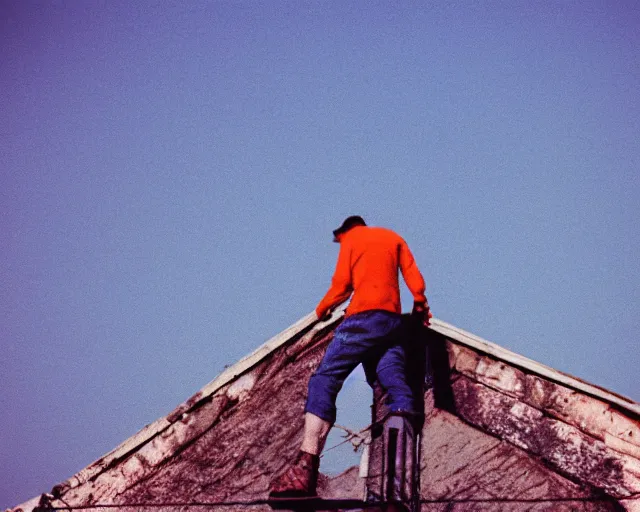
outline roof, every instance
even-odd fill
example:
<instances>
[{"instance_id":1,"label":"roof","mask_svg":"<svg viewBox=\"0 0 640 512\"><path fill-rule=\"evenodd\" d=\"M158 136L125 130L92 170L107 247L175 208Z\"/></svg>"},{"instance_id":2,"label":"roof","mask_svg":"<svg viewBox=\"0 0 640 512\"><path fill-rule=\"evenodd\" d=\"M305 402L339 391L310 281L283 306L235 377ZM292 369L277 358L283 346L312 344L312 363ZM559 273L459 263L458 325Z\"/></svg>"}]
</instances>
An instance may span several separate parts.
<instances>
[{"instance_id":1,"label":"roof","mask_svg":"<svg viewBox=\"0 0 640 512\"><path fill-rule=\"evenodd\" d=\"M571 375L564 373L527 358L438 319L432 319L431 329L461 344L489 355L497 359L526 370L529 372L540 376L616 406L625 411L640 418L640 405L631 399L615 393L602 387L591 384Z\"/></svg>"},{"instance_id":2,"label":"roof","mask_svg":"<svg viewBox=\"0 0 640 512\"><path fill-rule=\"evenodd\" d=\"M223 372L168 415L148 425L115 449L54 488L54 494L74 503L93 503L102 496L113 498L124 493L134 494L135 482L150 475L150 469L175 458L186 448L196 449L193 445L206 435L210 436L212 426L233 414L238 416L236 427L249 431L250 410L243 418L237 405L250 398L255 401L247 409L263 407L266 399L273 398L274 388L298 396L309 375L321 357L323 345L344 316L344 306L339 308L325 321L317 322L313 312L302 318ZM432 319L431 330L454 342L455 347L450 350L451 366L462 373L474 372L492 387L517 396L521 382L513 378L511 373L503 368L496 370L475 354L484 354L490 360L504 363L572 390L579 396L585 395L594 398L606 408L610 406L632 420L631 427L624 426L631 442L618 441L616 435L611 442L620 444L622 450L640 459L640 422L640 405L629 399L548 367L512 352L438 319ZM280 430L261 434L272 436L267 446L255 438L251 449L270 450L279 438L288 436L289 444L280 446L279 450L289 450L298 443L295 416L303 416L295 407L289 412L290 418ZM228 448L235 450L229 468L240 472L236 458L250 455L246 448L233 440ZM581 402L572 399L558 414L579 415L585 413ZM268 382L275 387L261 398L255 396L255 382ZM298 366L295 374L287 376L277 372L294 361ZM210 450L226 439L221 431L219 438L207 441ZM38 504L39 498L34 498L20 507L26 512ZM611 427L599 424L594 427L605 438ZM266 411L272 416L254 419L263 423L271 421L280 412ZM328 482L327 487L339 488L341 484ZM235 432L230 426L225 432L228 437ZM265 475L251 477L256 481Z\"/></svg>"}]
</instances>

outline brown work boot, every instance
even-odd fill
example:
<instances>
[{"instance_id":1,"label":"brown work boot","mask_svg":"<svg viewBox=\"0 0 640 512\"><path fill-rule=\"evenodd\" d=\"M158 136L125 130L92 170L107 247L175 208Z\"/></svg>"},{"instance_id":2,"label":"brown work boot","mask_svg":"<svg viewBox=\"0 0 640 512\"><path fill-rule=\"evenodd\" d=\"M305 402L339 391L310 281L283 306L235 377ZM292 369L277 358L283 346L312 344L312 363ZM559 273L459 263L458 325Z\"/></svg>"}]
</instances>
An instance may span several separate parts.
<instances>
[{"instance_id":1,"label":"brown work boot","mask_svg":"<svg viewBox=\"0 0 640 512\"><path fill-rule=\"evenodd\" d=\"M317 496L316 490L319 470L319 456L302 451L300 451L297 456L293 464L281 475L273 481L271 487L270 498L299 497Z\"/></svg>"}]
</instances>

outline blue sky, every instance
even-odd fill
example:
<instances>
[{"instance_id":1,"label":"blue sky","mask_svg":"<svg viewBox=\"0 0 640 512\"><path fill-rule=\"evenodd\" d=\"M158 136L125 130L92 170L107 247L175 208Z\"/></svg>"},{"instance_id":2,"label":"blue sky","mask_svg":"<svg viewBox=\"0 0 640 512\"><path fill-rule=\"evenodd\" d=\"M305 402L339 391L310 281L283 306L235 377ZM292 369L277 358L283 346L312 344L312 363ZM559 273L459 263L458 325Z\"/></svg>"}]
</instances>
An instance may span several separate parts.
<instances>
[{"instance_id":1,"label":"blue sky","mask_svg":"<svg viewBox=\"0 0 640 512\"><path fill-rule=\"evenodd\" d=\"M552 367L640 400L638 354L640 162L640 13L634 2L383 2L115 1L107 2L9 1L0 2L0 116L0 252L2 371L0 442L0 508L11 506L50 489L177 405L245 354L313 309L328 287L338 250L330 233L347 215L360 214L371 224L394 228L406 238L424 275L435 316ZM410 295L403 291L405 309L410 308Z\"/></svg>"}]
</instances>

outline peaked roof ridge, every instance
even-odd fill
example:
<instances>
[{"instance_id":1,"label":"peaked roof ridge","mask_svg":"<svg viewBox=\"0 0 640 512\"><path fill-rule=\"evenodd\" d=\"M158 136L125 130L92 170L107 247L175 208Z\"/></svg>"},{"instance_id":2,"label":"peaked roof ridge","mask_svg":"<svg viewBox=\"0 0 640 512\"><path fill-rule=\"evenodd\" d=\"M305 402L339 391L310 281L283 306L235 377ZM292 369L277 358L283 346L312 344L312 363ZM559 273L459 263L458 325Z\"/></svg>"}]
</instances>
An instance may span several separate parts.
<instances>
[{"instance_id":1,"label":"peaked roof ridge","mask_svg":"<svg viewBox=\"0 0 640 512\"><path fill-rule=\"evenodd\" d=\"M168 414L147 425L109 452L59 485L66 490L83 484L109 468L135 451L169 428L189 411L197 407L223 387L237 379L284 344L301 335L311 339L320 331L339 321L345 315L346 303L335 310L327 320L317 322L314 312L309 313L281 332L271 338L234 364L228 367L191 397ZM431 329L455 341L493 357L609 403L614 404L640 418L640 405L631 399L552 368L509 350L437 318L431 318Z\"/></svg>"},{"instance_id":2,"label":"peaked roof ridge","mask_svg":"<svg viewBox=\"0 0 640 512\"><path fill-rule=\"evenodd\" d=\"M136 461L132 456L138 452L150 451L154 460L167 456L174 451L175 446L165 439L168 431L175 441L184 438L184 434L170 429L190 428L186 424L199 407L208 407L207 403L216 397L226 398L242 394L246 386L253 387L252 371L280 348L292 342L299 342L304 347L319 336L323 336L344 318L346 307L344 303L325 321L317 321L314 312L309 313L286 329L271 338L234 364L222 371L219 375L167 415L146 426L107 454L55 487L52 493L57 496L64 495L69 491L78 495L89 491L97 485L102 487L111 478L110 471L125 460L135 465ZM527 358L438 319L432 318L430 329L457 344L495 359L590 396L632 414L636 418L640 417L640 404L628 398L591 384ZM37 503L38 497L23 504L25 510L31 510ZM150 454L142 453L143 458Z\"/></svg>"}]
</instances>

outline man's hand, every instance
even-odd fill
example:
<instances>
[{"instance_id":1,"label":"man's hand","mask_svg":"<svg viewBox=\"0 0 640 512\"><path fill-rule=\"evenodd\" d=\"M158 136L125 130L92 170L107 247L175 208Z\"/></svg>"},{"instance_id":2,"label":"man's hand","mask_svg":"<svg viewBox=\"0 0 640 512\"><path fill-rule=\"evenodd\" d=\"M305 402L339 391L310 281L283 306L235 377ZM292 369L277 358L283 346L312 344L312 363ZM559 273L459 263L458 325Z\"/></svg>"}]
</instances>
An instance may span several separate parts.
<instances>
[{"instance_id":1,"label":"man's hand","mask_svg":"<svg viewBox=\"0 0 640 512\"><path fill-rule=\"evenodd\" d=\"M422 323L426 327L430 326L430 320L433 316L430 310L428 302L422 303L418 302L414 302L414 304L412 312L412 316Z\"/></svg>"},{"instance_id":2,"label":"man's hand","mask_svg":"<svg viewBox=\"0 0 640 512\"><path fill-rule=\"evenodd\" d=\"M317 312L316 310L315 314L315 318L316 317L314 321L328 321L331 316L333 309L327 309L320 317Z\"/></svg>"}]
</instances>

